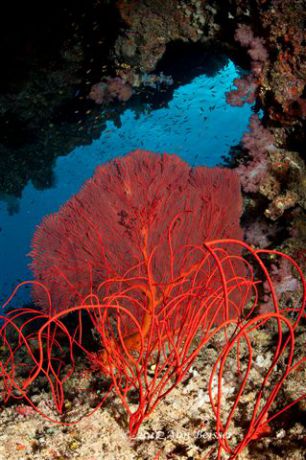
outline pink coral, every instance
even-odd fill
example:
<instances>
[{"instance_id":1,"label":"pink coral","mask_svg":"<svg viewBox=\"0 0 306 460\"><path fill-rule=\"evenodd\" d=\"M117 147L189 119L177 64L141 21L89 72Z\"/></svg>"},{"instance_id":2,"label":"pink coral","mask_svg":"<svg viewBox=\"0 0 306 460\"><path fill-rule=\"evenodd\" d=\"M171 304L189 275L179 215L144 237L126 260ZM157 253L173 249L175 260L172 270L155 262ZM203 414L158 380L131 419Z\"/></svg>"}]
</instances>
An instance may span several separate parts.
<instances>
[{"instance_id":1,"label":"pink coral","mask_svg":"<svg viewBox=\"0 0 306 460\"><path fill-rule=\"evenodd\" d=\"M240 24L237 29L235 33L235 40L239 42L243 47L249 48L248 53L253 61L266 62L268 58L268 53L265 47L263 38L259 37L255 37L251 28L252 27L242 24Z\"/></svg>"},{"instance_id":2,"label":"pink coral","mask_svg":"<svg viewBox=\"0 0 306 460\"><path fill-rule=\"evenodd\" d=\"M247 149L252 157L254 157L262 155L269 151L274 149L273 142L274 142L274 138L271 132L263 126L258 116L254 114L250 119L249 127L250 131L244 135L242 141L243 147Z\"/></svg>"},{"instance_id":3,"label":"pink coral","mask_svg":"<svg viewBox=\"0 0 306 460\"><path fill-rule=\"evenodd\" d=\"M127 101L132 96L133 92L131 86L122 79L120 77L116 77L107 80L107 88L109 95L110 99L116 98L120 101Z\"/></svg>"},{"instance_id":4,"label":"pink coral","mask_svg":"<svg viewBox=\"0 0 306 460\"><path fill-rule=\"evenodd\" d=\"M259 191L260 184L268 172L269 166L268 152L274 149L273 143L274 139L269 130L263 127L257 115L253 115L250 120L250 131L243 136L242 143L243 147L249 151L250 161L246 164L242 164L237 167L236 171L240 177L242 187L245 192L255 193Z\"/></svg>"},{"instance_id":5,"label":"pink coral","mask_svg":"<svg viewBox=\"0 0 306 460\"><path fill-rule=\"evenodd\" d=\"M234 84L237 88L226 93L226 99L229 104L233 106L241 106L246 103L253 103L255 100L257 84L252 75L251 74L242 78L238 78L234 80Z\"/></svg>"},{"instance_id":6,"label":"pink coral","mask_svg":"<svg viewBox=\"0 0 306 460\"><path fill-rule=\"evenodd\" d=\"M256 221L251 224L246 226L245 233L245 240L248 244L253 245L262 249L267 247L271 244L271 240L275 235L277 231L276 227L265 221Z\"/></svg>"},{"instance_id":7,"label":"pink coral","mask_svg":"<svg viewBox=\"0 0 306 460\"><path fill-rule=\"evenodd\" d=\"M235 32L235 40L240 43L243 47L249 47L254 38L254 35L252 30L250 26L243 24L239 24Z\"/></svg>"},{"instance_id":8,"label":"pink coral","mask_svg":"<svg viewBox=\"0 0 306 460\"><path fill-rule=\"evenodd\" d=\"M298 279L292 272L292 267L290 263L283 257L276 266L276 264L272 264L270 268L271 279L274 285L275 291L278 301L284 294L285 300L291 297L289 293L294 292L299 288L299 283ZM265 313L273 310L272 303L270 284L266 281L264 283L264 293L265 291L264 302L260 308L260 313Z\"/></svg>"},{"instance_id":9,"label":"pink coral","mask_svg":"<svg viewBox=\"0 0 306 460\"><path fill-rule=\"evenodd\" d=\"M262 38L256 37L252 40L248 53L253 61L257 61L263 63L267 61L268 57L268 53L264 45L264 41Z\"/></svg>"},{"instance_id":10,"label":"pink coral","mask_svg":"<svg viewBox=\"0 0 306 460\"><path fill-rule=\"evenodd\" d=\"M234 82L236 89L226 93L226 99L229 104L233 106L241 106L246 103L253 103L255 100L259 78L262 72L264 63L268 60L268 53L264 45L264 40L259 37L254 37L253 31L249 26L240 24L235 33L235 39L244 47L249 48L248 53L252 60L251 67L251 72L248 76L237 79Z\"/></svg>"},{"instance_id":11,"label":"pink coral","mask_svg":"<svg viewBox=\"0 0 306 460\"><path fill-rule=\"evenodd\" d=\"M106 96L106 84L101 82L93 85L92 86L89 94L89 98L94 101L98 104L102 104L105 100Z\"/></svg>"},{"instance_id":12,"label":"pink coral","mask_svg":"<svg viewBox=\"0 0 306 460\"><path fill-rule=\"evenodd\" d=\"M120 77L115 77L113 78L109 77L102 81L93 85L92 86L88 97L98 104L108 103L116 99L120 101L124 102L130 99L133 93L133 90L130 84L126 82Z\"/></svg>"}]
</instances>

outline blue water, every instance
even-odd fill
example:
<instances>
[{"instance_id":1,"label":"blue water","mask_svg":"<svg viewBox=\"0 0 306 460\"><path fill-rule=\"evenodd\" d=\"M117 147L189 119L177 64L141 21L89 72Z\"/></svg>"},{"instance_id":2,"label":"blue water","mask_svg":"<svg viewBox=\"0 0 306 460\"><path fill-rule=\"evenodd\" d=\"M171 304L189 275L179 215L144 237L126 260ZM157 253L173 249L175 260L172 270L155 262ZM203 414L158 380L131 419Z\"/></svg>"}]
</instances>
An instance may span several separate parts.
<instances>
[{"instance_id":1,"label":"blue water","mask_svg":"<svg viewBox=\"0 0 306 460\"><path fill-rule=\"evenodd\" d=\"M46 214L57 211L60 205L78 191L85 180L92 176L96 166L118 156L123 155L137 148L145 149L161 153L175 153L192 165L204 165L213 166L221 163L223 156L228 154L231 146L238 144L247 127L252 110L250 106L232 107L226 103L225 93L233 87L233 80L240 74L233 62L229 61L215 76L200 75L187 84L176 89L173 96L167 107L144 113L136 117L133 111L128 108L121 116L121 128L116 127L112 121L107 122L107 126L100 138L89 145L77 147L67 156L57 158L54 174L56 179L54 187L46 190L36 190L31 183L26 186L20 199L18 212L10 216L5 202L0 202L0 259L1 263L0 274L0 305L5 300L19 281L33 278L28 266L31 241L35 228ZM27 302L30 298L28 290L23 289L15 300L15 304Z\"/></svg>"}]
</instances>

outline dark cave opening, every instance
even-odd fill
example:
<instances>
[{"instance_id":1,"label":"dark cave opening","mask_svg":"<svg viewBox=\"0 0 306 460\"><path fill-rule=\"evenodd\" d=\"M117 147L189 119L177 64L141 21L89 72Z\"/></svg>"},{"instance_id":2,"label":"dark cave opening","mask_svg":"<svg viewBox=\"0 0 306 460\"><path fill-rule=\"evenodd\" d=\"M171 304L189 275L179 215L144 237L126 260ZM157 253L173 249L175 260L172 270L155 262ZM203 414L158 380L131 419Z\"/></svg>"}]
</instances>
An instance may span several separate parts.
<instances>
[{"instance_id":1,"label":"dark cave opening","mask_svg":"<svg viewBox=\"0 0 306 460\"><path fill-rule=\"evenodd\" d=\"M169 43L163 56L157 64L155 72L157 73L162 72L171 75L175 81L185 82L187 77L189 80L203 73L209 76L213 76L228 63L228 58L220 45L213 49L211 45L206 45L199 42L195 43L179 41L174 41Z\"/></svg>"}]
</instances>

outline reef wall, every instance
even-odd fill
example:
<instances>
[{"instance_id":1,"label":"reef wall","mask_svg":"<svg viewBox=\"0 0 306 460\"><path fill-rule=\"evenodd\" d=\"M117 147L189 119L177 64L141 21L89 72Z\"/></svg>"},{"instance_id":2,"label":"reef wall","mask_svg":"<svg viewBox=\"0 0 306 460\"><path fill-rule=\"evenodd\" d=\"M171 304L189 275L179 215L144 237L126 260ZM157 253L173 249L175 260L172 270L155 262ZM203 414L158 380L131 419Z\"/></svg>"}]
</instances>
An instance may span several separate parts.
<instances>
[{"instance_id":1,"label":"reef wall","mask_svg":"<svg viewBox=\"0 0 306 460\"><path fill-rule=\"evenodd\" d=\"M256 110L262 109L264 114L261 122L253 120L247 140L243 140L234 157L233 164L241 175L249 226L253 215L252 231L247 233L250 243L266 245L265 234L275 235L283 229L281 240L288 237L298 252L306 241L304 220L306 201L306 187L304 155L305 135L305 34L304 29L306 5L305 0L189 0L145 0L141 2L134 0L109 1L105 0L49 2L42 7L38 2L31 0L12 28L16 5L12 2L8 18L2 17L1 44L4 63L1 79L0 112L1 151L0 160L0 197L18 196L29 179L38 187L45 187L52 183L52 166L56 156L65 154L81 142L91 142L103 128L105 119L97 114L93 100L102 103L118 99L124 102L135 90L139 91L148 76L155 82L160 76L154 72L171 44L201 44L209 49L219 47L250 71L248 80L237 82L237 88L229 100L240 103L254 99ZM257 140L263 133L266 145L258 145ZM29 146L34 154L29 156Z\"/></svg>"}]
</instances>

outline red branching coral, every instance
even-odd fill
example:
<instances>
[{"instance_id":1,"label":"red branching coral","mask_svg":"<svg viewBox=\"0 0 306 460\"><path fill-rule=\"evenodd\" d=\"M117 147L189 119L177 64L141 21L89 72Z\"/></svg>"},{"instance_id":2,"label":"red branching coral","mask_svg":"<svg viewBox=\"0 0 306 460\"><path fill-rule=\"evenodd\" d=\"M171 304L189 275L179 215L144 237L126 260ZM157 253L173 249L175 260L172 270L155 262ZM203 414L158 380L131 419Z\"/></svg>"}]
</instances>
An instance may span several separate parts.
<instances>
[{"instance_id":1,"label":"red branching coral","mask_svg":"<svg viewBox=\"0 0 306 460\"><path fill-rule=\"evenodd\" d=\"M252 254L255 263L260 265L265 277L264 285L271 297L271 304L270 311L263 314L249 314L240 321L223 322L225 328L231 323L237 326L233 334L223 348L214 365L209 384L210 399L216 420L216 432L218 440L218 454L216 458L221 459L226 453L230 459L235 459L251 441L267 435L272 431L270 422L275 419L281 414L306 397L304 389L294 394L294 400L280 404L278 397L281 389L286 381L290 381L295 372L302 370L306 362L304 343L302 349L296 350L296 337L303 329L301 321L305 316L306 288L306 280L301 270L293 259L288 256L277 251L261 250L254 251L248 247L248 252ZM268 268L263 262L262 258L267 256L279 258L279 263L294 270L296 274L296 287L300 288L300 295L293 296L290 307L279 301L278 288L269 272ZM227 436L233 425L233 421L242 405L245 393L250 386L253 390L252 394L254 402L251 408L251 414L243 433L233 439ZM259 343L258 336L264 327L276 332L276 338L264 359L257 354L256 362L261 369L261 380L254 385L252 371L256 365L253 361L256 347ZM234 358L237 362L237 373L239 382L235 389L234 394L226 395L223 389L225 375L233 365L233 359L231 355L236 347ZM241 351L244 345L246 350L244 359ZM217 391L213 391L214 381Z\"/></svg>"},{"instance_id":2,"label":"red branching coral","mask_svg":"<svg viewBox=\"0 0 306 460\"><path fill-rule=\"evenodd\" d=\"M84 185L81 191L63 206L58 213L45 218L33 238L32 267L36 279L44 283L51 295L54 308L57 312L78 303L91 289L104 295L110 287L101 284L105 280L129 276L139 278L148 276L149 268L151 283L168 283L176 279L189 269L198 256L189 252L188 245L201 245L209 239L231 237L240 239L242 235L239 223L241 207L239 179L231 170L215 168L211 169L204 167L191 168L175 155L159 155L139 150L123 158L117 159L98 168L93 178ZM35 300L47 311L48 301L43 290L35 288ZM142 296L147 297L147 286L140 291ZM169 237L171 232L171 245Z\"/></svg>"},{"instance_id":3,"label":"red branching coral","mask_svg":"<svg viewBox=\"0 0 306 460\"><path fill-rule=\"evenodd\" d=\"M90 291L79 304L54 315L46 314L30 308L11 310L6 316L0 315L3 324L0 328L1 347L3 352L0 362L0 372L3 400L24 398L36 410L48 419L69 425L75 423L74 414L65 413L65 396L66 384L76 372L76 354L82 353L85 369L91 363L108 375L109 383L92 413L102 405L113 391L117 394L128 416L130 434L135 435L141 425L163 398L184 379L200 352L216 335L223 342L212 370L208 388L212 407L216 422L216 436L218 447L218 459L225 453L233 459L252 441L271 431L270 421L304 397L303 393L298 394L294 400L287 404L275 404L282 385L306 362L306 357L295 351L295 335L305 314L306 284L301 270L291 258L276 251L254 250L244 243L231 239L204 242L201 247L192 245L188 250L200 252L201 256L189 272L167 285L168 298L154 315L147 331L143 331L143 325L125 305L125 301L137 302L130 285L131 277L121 278L121 292L117 288L117 280L108 279L108 283L116 285L116 292L99 303L97 296ZM288 307L280 303L271 277L264 261L265 257L272 256L286 259L296 272L300 293ZM49 386L57 413L66 415L66 420L60 422L40 410L31 400L31 390L39 375ZM262 363L253 359L255 346L259 343L255 336L268 324L274 323L275 347ZM86 313L103 351L95 356L84 340L84 317ZM263 283L270 288L272 309L269 313L258 315L260 293L258 289ZM124 316L128 316L139 332L139 346L131 348L131 340L125 340ZM245 420L245 413L237 411L250 384L254 395L254 404L249 419ZM232 291L238 294L233 297L238 315L226 318L215 328L214 320L220 310L228 310ZM244 431L233 438L228 437L234 419L243 417ZM73 332L69 331L65 318L74 313L78 314L78 324ZM253 382L252 369L258 363L263 367L262 382ZM223 390L225 374L229 378L231 372L233 380L233 394L227 395ZM210 277L204 281L200 271L207 265L213 268ZM237 257L245 266L244 276L235 271ZM233 250L235 246L246 251L249 260L244 259ZM214 271L222 281L218 287L214 281ZM138 289L145 280L141 276L133 290ZM138 302L138 307L146 310L147 306ZM245 287L253 296L245 295ZM232 272L228 271L228 264L232 266ZM91 388L85 389L90 396Z\"/></svg>"},{"instance_id":4,"label":"red branching coral","mask_svg":"<svg viewBox=\"0 0 306 460\"><path fill-rule=\"evenodd\" d=\"M29 308L23 308L10 311L6 316L0 316L4 323L0 330L0 336L7 356L1 361L0 374L4 382L4 400L6 401L17 393L23 397L36 409L30 398L31 387L39 375L43 376L49 386L56 411L62 414L64 410L65 383L76 370L75 354L83 353L83 366L94 366L110 378L110 385L97 408L101 406L112 390L118 395L128 415L130 435L136 434L143 420L149 416L160 401L184 378L200 351L213 335L217 317L227 322L231 317L239 319L249 297L248 293L254 289L252 268L234 250L235 240L230 240L227 245L231 252L227 252L221 241L189 246L186 257L197 261L179 276L160 286L152 285L149 263L147 276L130 277L129 273L119 280L110 278L104 282L114 288L114 293L110 293L100 301L90 288L86 296L77 305L55 314L49 314ZM84 320L86 314L100 346L100 352L94 355L84 340ZM67 326L64 318L74 313L79 314L77 324L72 333ZM132 408L129 399L131 392L138 395L137 407ZM147 284L152 291L147 293L148 302L139 294ZM44 289L51 305L52 301L45 286L34 280L33 285ZM165 231L171 247L173 227ZM139 310L145 311L145 320L139 320ZM151 309L155 302L160 303L160 308ZM161 299L155 299L159 287ZM241 264L245 267L244 273L246 277L242 276ZM230 309L237 314L229 315ZM239 272L235 273L235 267L239 268ZM15 335L17 342L11 339Z\"/></svg>"}]
</instances>

